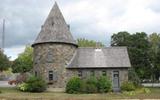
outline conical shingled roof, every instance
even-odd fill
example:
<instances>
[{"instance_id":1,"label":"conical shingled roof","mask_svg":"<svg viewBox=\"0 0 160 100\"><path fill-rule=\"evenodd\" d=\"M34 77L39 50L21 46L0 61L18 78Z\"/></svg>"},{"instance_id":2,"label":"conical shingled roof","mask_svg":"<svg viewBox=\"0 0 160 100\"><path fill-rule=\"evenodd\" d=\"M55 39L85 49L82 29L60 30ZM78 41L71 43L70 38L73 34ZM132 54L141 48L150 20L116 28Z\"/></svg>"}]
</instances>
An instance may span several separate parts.
<instances>
[{"instance_id":1,"label":"conical shingled roof","mask_svg":"<svg viewBox=\"0 0 160 100\"><path fill-rule=\"evenodd\" d=\"M55 3L51 11L50 12L50 13L43 26L42 27L42 28L36 40L33 45L43 43L47 43L51 42L56 43L67 43L72 44L77 46L76 41L74 40L69 28L65 21L65 20L56 2Z\"/></svg>"}]
</instances>

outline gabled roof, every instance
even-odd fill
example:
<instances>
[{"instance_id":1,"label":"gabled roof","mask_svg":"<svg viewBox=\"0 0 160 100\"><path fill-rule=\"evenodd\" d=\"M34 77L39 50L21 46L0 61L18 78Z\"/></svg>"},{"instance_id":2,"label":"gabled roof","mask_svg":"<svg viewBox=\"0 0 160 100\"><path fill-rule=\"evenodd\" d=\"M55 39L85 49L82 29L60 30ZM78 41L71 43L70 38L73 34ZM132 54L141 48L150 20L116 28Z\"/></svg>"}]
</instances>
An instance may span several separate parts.
<instances>
[{"instance_id":1,"label":"gabled roof","mask_svg":"<svg viewBox=\"0 0 160 100\"><path fill-rule=\"evenodd\" d=\"M131 66L128 54L127 49L126 47L109 47L105 48L98 49L92 48L79 48L73 57L70 63L67 68L118 68L122 67L123 68L127 67L131 67Z\"/></svg>"},{"instance_id":2,"label":"gabled roof","mask_svg":"<svg viewBox=\"0 0 160 100\"><path fill-rule=\"evenodd\" d=\"M58 3L55 3L52 9L49 14L49 15L41 29L41 30L38 36L33 45L41 43L55 42L56 43L67 43L75 45L77 45L71 34L70 30L67 24L66 23L64 18L57 4Z\"/></svg>"}]
</instances>

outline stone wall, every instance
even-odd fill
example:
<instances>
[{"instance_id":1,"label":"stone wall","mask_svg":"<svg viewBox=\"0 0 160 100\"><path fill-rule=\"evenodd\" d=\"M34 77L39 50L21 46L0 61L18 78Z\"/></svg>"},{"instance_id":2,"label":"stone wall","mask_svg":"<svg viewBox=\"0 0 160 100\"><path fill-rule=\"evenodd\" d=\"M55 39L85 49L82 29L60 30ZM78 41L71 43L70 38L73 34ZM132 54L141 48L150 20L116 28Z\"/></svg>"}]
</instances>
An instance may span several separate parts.
<instances>
[{"instance_id":1,"label":"stone wall","mask_svg":"<svg viewBox=\"0 0 160 100\"><path fill-rule=\"evenodd\" d=\"M49 85L47 86L54 88L64 88L66 84L66 68L68 64L72 58L74 53L76 49L75 45L65 44L47 43L45 44L39 44L34 46L34 68L33 72L39 76L43 77ZM49 81L49 71L53 71L53 81Z\"/></svg>"},{"instance_id":2,"label":"stone wall","mask_svg":"<svg viewBox=\"0 0 160 100\"><path fill-rule=\"evenodd\" d=\"M67 79L68 81L71 77L76 76L78 76L78 72L81 70L82 72L82 78L86 78L90 76L91 75L91 71L94 71L96 77L98 77L102 75L102 71L106 71L108 77L112 82L113 80L113 71L119 71L119 82L121 87L122 82L129 80L128 79L128 68L114 68L116 69L112 68L108 68L104 69L105 68L100 69L102 68L90 69L92 68L88 69L84 68L83 69L67 69L67 75L68 79Z\"/></svg>"}]
</instances>

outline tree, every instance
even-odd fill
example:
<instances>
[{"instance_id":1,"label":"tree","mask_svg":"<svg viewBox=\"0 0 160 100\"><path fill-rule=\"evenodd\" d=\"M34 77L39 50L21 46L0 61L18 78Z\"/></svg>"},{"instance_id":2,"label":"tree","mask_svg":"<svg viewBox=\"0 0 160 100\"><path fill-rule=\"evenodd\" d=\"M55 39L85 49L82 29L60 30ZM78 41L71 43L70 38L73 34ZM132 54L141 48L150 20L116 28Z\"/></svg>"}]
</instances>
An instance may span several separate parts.
<instances>
[{"instance_id":1,"label":"tree","mask_svg":"<svg viewBox=\"0 0 160 100\"><path fill-rule=\"evenodd\" d=\"M154 78L159 79L160 73L160 58L159 60L160 56L159 53L160 55L160 34L155 33L151 33L153 34L149 35L149 41L151 45L150 52L150 61L152 65L153 68L152 69L153 74L152 72L152 78L154 79L156 79Z\"/></svg>"},{"instance_id":2,"label":"tree","mask_svg":"<svg viewBox=\"0 0 160 100\"><path fill-rule=\"evenodd\" d=\"M88 40L84 38L79 38L78 40L77 38L78 44L78 46L81 47L95 47L99 46L100 47L104 47L104 44L100 42L97 42L93 40Z\"/></svg>"},{"instance_id":3,"label":"tree","mask_svg":"<svg viewBox=\"0 0 160 100\"><path fill-rule=\"evenodd\" d=\"M33 51L32 47L28 46L26 46L25 51L19 55L17 59L16 58L12 65L12 69L13 73L24 73L30 71L33 67Z\"/></svg>"},{"instance_id":4,"label":"tree","mask_svg":"<svg viewBox=\"0 0 160 100\"><path fill-rule=\"evenodd\" d=\"M111 37L111 46L128 46L130 41L130 35L131 37L130 33L126 32L127 31L123 31L121 32L116 33L118 34L114 33Z\"/></svg>"},{"instance_id":5,"label":"tree","mask_svg":"<svg viewBox=\"0 0 160 100\"><path fill-rule=\"evenodd\" d=\"M8 57L0 50L0 72L1 72L8 69L10 66L10 62Z\"/></svg>"},{"instance_id":6,"label":"tree","mask_svg":"<svg viewBox=\"0 0 160 100\"><path fill-rule=\"evenodd\" d=\"M144 32L139 32L132 34L129 33L124 31L125 32L118 32L117 34L113 34L111 38L111 46L126 46L128 47L128 51L131 63L131 64L138 75L141 79L146 78L150 78L151 74L151 70L150 72L151 66L149 60L150 57L149 52L150 45L148 39L147 34Z\"/></svg>"}]
</instances>

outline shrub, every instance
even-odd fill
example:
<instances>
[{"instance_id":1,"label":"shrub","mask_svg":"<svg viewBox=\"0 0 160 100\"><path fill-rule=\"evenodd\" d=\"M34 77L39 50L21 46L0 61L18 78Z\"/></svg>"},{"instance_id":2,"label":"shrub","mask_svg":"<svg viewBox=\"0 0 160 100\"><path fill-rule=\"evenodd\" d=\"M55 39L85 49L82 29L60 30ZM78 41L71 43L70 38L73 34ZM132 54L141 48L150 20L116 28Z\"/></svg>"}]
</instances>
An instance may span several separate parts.
<instances>
[{"instance_id":1,"label":"shrub","mask_svg":"<svg viewBox=\"0 0 160 100\"><path fill-rule=\"evenodd\" d=\"M103 93L104 92L108 92L111 88L111 82L106 78L108 77L102 77L104 76L100 77L97 81L97 78L93 76L89 77L89 78L85 80L81 80L80 78L76 77L71 78L68 82L66 86L66 92L69 93L95 93L99 92Z\"/></svg>"},{"instance_id":2,"label":"shrub","mask_svg":"<svg viewBox=\"0 0 160 100\"><path fill-rule=\"evenodd\" d=\"M82 80L81 79L77 77L72 77L74 78L71 78L68 82L66 86L66 92L69 93L80 93L81 92L82 84Z\"/></svg>"},{"instance_id":3,"label":"shrub","mask_svg":"<svg viewBox=\"0 0 160 100\"><path fill-rule=\"evenodd\" d=\"M30 92L42 92L46 90L46 87L47 85L44 80L38 77L32 76L24 83L28 84L26 85L27 87L27 91Z\"/></svg>"},{"instance_id":4,"label":"shrub","mask_svg":"<svg viewBox=\"0 0 160 100\"><path fill-rule=\"evenodd\" d=\"M150 89L146 88L143 88L144 93L151 93Z\"/></svg>"},{"instance_id":5,"label":"shrub","mask_svg":"<svg viewBox=\"0 0 160 100\"><path fill-rule=\"evenodd\" d=\"M21 91L26 92L28 89L28 84L26 83L22 83L18 85L18 89Z\"/></svg>"},{"instance_id":6,"label":"shrub","mask_svg":"<svg viewBox=\"0 0 160 100\"><path fill-rule=\"evenodd\" d=\"M16 86L18 84L20 84L24 82L31 76L30 73L20 73L20 74L16 76L16 80L15 82Z\"/></svg>"},{"instance_id":7,"label":"shrub","mask_svg":"<svg viewBox=\"0 0 160 100\"><path fill-rule=\"evenodd\" d=\"M128 72L128 77L129 81L133 82L136 87L140 87L141 85L140 79L137 74L133 68L130 68Z\"/></svg>"},{"instance_id":8,"label":"shrub","mask_svg":"<svg viewBox=\"0 0 160 100\"><path fill-rule=\"evenodd\" d=\"M86 82L85 86L86 84L85 89L88 94L89 93L96 93L98 91L97 86L97 81L96 77L92 77L88 78L85 82Z\"/></svg>"},{"instance_id":9,"label":"shrub","mask_svg":"<svg viewBox=\"0 0 160 100\"><path fill-rule=\"evenodd\" d=\"M124 91L134 91L136 89L134 84L132 83L134 82L130 82L126 81L128 82L123 82L121 86L121 90Z\"/></svg>"},{"instance_id":10,"label":"shrub","mask_svg":"<svg viewBox=\"0 0 160 100\"><path fill-rule=\"evenodd\" d=\"M86 89L85 93L96 93L97 91L97 87L93 84L86 84L85 87L85 91Z\"/></svg>"},{"instance_id":11,"label":"shrub","mask_svg":"<svg viewBox=\"0 0 160 100\"><path fill-rule=\"evenodd\" d=\"M101 76L98 80L97 84L98 92L103 93L107 92L111 90L111 85L112 87L111 81L105 76Z\"/></svg>"}]
</instances>

